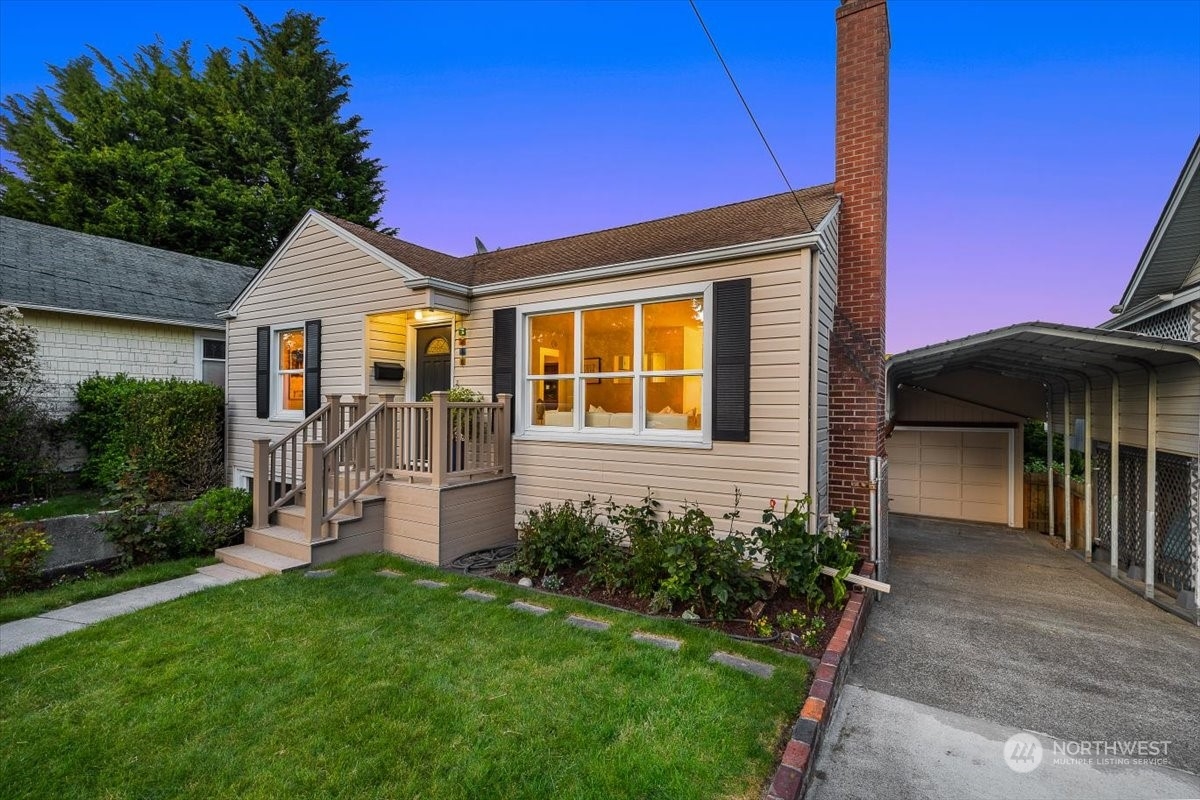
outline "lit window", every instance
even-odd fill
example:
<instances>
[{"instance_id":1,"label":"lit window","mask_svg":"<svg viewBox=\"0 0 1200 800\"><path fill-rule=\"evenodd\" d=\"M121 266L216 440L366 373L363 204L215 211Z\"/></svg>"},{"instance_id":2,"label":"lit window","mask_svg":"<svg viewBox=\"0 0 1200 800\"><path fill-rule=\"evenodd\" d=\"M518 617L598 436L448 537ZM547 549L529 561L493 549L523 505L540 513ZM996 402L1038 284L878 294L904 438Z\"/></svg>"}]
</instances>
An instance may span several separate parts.
<instances>
[{"instance_id":1,"label":"lit window","mask_svg":"<svg viewBox=\"0 0 1200 800\"><path fill-rule=\"evenodd\" d=\"M302 414L304 409L304 333L302 328L276 331L276 408L283 412L298 412Z\"/></svg>"},{"instance_id":2,"label":"lit window","mask_svg":"<svg viewBox=\"0 0 1200 800\"><path fill-rule=\"evenodd\" d=\"M703 428L703 402L705 394L703 297L695 297L527 315L524 380L528 429L593 434L699 438Z\"/></svg>"}]
</instances>

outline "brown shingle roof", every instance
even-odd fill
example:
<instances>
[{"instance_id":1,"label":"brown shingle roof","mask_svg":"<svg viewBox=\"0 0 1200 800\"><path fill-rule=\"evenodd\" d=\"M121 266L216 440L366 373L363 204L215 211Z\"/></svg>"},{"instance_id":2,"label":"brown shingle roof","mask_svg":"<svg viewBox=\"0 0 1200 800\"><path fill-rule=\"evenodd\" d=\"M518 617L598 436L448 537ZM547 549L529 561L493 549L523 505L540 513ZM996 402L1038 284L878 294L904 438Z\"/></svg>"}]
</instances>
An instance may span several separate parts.
<instances>
[{"instance_id":1,"label":"brown shingle roof","mask_svg":"<svg viewBox=\"0 0 1200 800\"><path fill-rule=\"evenodd\" d=\"M620 227L457 258L400 240L326 214L326 218L422 274L467 285L477 285L564 272L792 236L807 233L829 213L836 201L832 183L798 190L795 197L784 193Z\"/></svg>"}]
</instances>

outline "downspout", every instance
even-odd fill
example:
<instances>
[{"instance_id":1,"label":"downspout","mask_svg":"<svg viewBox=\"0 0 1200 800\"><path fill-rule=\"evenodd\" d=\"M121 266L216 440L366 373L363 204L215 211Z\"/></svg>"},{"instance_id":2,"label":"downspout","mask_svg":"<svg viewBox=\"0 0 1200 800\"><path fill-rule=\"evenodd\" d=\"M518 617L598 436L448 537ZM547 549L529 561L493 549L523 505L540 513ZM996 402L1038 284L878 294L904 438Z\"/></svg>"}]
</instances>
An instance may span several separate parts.
<instances>
[{"instance_id":1,"label":"downspout","mask_svg":"<svg viewBox=\"0 0 1200 800\"><path fill-rule=\"evenodd\" d=\"M807 439L809 512L808 517L808 531L818 531L818 475L817 442L819 418L817 404L819 385L819 372L818 368L820 345L820 265L821 251L818 245L810 249L810 336L809 369L809 430ZM832 399L826 399L826 421L828 426L828 405ZM828 462L824 467L828 470Z\"/></svg>"}]
</instances>

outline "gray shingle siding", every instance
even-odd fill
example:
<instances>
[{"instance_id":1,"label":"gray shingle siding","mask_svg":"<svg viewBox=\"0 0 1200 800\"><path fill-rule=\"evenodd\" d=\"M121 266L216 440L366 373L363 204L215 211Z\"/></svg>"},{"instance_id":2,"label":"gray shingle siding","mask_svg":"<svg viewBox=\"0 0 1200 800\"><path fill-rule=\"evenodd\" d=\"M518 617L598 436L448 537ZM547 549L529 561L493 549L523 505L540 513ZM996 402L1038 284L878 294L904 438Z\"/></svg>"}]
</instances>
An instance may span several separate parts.
<instances>
[{"instance_id":1,"label":"gray shingle siding","mask_svg":"<svg viewBox=\"0 0 1200 800\"><path fill-rule=\"evenodd\" d=\"M216 315L227 308L256 273L255 269L0 216L0 303L132 317L211 327L223 325Z\"/></svg>"}]
</instances>

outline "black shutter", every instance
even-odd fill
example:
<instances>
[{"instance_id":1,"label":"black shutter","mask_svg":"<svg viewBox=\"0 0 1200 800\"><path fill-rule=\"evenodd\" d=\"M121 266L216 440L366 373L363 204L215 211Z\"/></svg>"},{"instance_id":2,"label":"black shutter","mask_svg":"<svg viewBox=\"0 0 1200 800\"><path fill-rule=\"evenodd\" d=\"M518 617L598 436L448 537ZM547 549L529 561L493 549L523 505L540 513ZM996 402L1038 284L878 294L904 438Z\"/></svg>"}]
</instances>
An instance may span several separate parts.
<instances>
[{"instance_id":1,"label":"black shutter","mask_svg":"<svg viewBox=\"0 0 1200 800\"><path fill-rule=\"evenodd\" d=\"M322 405L320 360L321 356L321 320L311 320L304 323L304 404L306 417L312 414Z\"/></svg>"},{"instance_id":2,"label":"black shutter","mask_svg":"<svg viewBox=\"0 0 1200 800\"><path fill-rule=\"evenodd\" d=\"M256 342L256 367L255 371L256 385L256 416L263 419L270 418L270 383L271 361L271 331L269 327L258 327Z\"/></svg>"},{"instance_id":3,"label":"black shutter","mask_svg":"<svg viewBox=\"0 0 1200 800\"><path fill-rule=\"evenodd\" d=\"M714 349L712 385L713 389L712 404L714 416L712 438L717 441L750 441L750 304L751 282L749 278L720 282L714 283L713 343Z\"/></svg>"},{"instance_id":4,"label":"black shutter","mask_svg":"<svg viewBox=\"0 0 1200 800\"><path fill-rule=\"evenodd\" d=\"M493 309L492 352L492 390L494 401L500 393L507 393L515 396L516 377L516 321L515 308ZM515 408L511 410L510 419L515 429Z\"/></svg>"}]
</instances>

